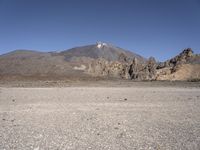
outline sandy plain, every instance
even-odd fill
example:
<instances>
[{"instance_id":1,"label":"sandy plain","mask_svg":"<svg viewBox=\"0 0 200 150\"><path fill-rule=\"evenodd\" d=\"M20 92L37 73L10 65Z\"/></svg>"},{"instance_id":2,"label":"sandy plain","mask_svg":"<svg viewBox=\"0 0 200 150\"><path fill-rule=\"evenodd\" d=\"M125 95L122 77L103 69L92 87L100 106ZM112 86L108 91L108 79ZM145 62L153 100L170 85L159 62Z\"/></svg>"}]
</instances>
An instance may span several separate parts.
<instances>
[{"instance_id":1,"label":"sandy plain","mask_svg":"<svg viewBox=\"0 0 200 150\"><path fill-rule=\"evenodd\" d=\"M151 85L151 83L145 83L149 85L138 86L139 83L135 83L135 86L107 86L102 85L98 86L93 85L89 86L55 87L12 87L4 85L0 87L0 149L20 149L47 150L45 149L60 150L64 149L83 150L89 149L96 150L115 150L150 149L163 150L167 149L171 150L177 149L200 150L200 88L197 86L187 86L187 84L177 86L171 85L166 86L158 85Z\"/></svg>"}]
</instances>

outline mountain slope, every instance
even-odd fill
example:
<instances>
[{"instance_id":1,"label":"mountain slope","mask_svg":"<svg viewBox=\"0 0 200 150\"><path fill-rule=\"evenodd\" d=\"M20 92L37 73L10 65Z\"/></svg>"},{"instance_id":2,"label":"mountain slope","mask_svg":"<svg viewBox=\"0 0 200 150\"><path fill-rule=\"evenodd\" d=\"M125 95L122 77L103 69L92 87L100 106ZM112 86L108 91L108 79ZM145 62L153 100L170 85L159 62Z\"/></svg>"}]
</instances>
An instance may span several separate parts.
<instances>
[{"instance_id":1,"label":"mountain slope","mask_svg":"<svg viewBox=\"0 0 200 150\"><path fill-rule=\"evenodd\" d=\"M48 74L65 73L64 69L65 70L69 69L70 67L68 63L65 63L64 58L63 56L54 56L54 57L49 53L44 53L35 51L21 50L17 50L10 53L5 54L0 56L0 74L3 75L43 75Z\"/></svg>"},{"instance_id":2,"label":"mountain slope","mask_svg":"<svg viewBox=\"0 0 200 150\"><path fill-rule=\"evenodd\" d=\"M95 59L102 58L103 58L109 61L116 61L120 59L120 55L121 57L123 55L129 59L137 58L140 61L146 61L144 60L146 59L141 56L132 52L128 51L118 47L114 46L110 44L100 42L95 45L91 45L79 47L74 48L61 52L60 55L64 55L66 59L67 60L71 60L75 57L87 57Z\"/></svg>"},{"instance_id":3,"label":"mountain slope","mask_svg":"<svg viewBox=\"0 0 200 150\"><path fill-rule=\"evenodd\" d=\"M136 57L142 61L145 59L138 55L133 53L111 45L103 43L97 43L99 44L74 48L64 51L58 53L56 52L42 52L26 50L17 50L0 56L0 75L7 76L11 75L34 76L80 76L85 75L84 73L87 68L92 61L99 58L103 58L109 61L119 60L120 56L124 56L130 59Z\"/></svg>"}]
</instances>

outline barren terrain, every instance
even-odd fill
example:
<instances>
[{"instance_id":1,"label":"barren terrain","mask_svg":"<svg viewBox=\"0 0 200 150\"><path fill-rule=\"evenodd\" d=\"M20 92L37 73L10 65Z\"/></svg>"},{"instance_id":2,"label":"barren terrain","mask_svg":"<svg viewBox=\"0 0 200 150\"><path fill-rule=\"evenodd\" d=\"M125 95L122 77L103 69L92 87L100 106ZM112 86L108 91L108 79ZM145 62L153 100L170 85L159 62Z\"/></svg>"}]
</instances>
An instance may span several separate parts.
<instances>
[{"instance_id":1,"label":"barren terrain","mask_svg":"<svg viewBox=\"0 0 200 150\"><path fill-rule=\"evenodd\" d=\"M25 87L25 88L1 86L0 91L0 149L32 149L36 150L49 149L107 149L117 150L128 149L183 149L196 150L200 149L200 88L197 86L193 87L188 84L184 84L184 86L164 86L146 83L136 83L131 86L122 87L118 86L106 87L102 85L97 87L94 84L89 87L82 86L64 87Z\"/></svg>"}]
</instances>

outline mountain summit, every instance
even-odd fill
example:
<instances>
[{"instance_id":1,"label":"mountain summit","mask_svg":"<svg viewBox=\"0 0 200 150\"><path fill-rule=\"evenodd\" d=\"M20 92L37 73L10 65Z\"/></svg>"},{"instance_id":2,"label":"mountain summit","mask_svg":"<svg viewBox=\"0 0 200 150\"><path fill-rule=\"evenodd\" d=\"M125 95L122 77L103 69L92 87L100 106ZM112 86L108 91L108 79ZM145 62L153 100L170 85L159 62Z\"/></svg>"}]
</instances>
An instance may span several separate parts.
<instances>
[{"instance_id":1,"label":"mountain summit","mask_svg":"<svg viewBox=\"0 0 200 150\"><path fill-rule=\"evenodd\" d=\"M109 44L101 42L97 42L97 46L99 49L105 46L109 46L107 45Z\"/></svg>"},{"instance_id":2,"label":"mountain summit","mask_svg":"<svg viewBox=\"0 0 200 150\"><path fill-rule=\"evenodd\" d=\"M79 47L77 47L64 51L61 52L60 55L64 55L66 59L66 60L70 60L74 58L75 57L86 57L94 59L103 58L109 61L115 61L119 60L119 58L123 55L129 59L137 58L137 59L141 61L145 61L145 58L137 54L127 50L125 50L114 45L102 42L97 42L96 44Z\"/></svg>"}]
</instances>

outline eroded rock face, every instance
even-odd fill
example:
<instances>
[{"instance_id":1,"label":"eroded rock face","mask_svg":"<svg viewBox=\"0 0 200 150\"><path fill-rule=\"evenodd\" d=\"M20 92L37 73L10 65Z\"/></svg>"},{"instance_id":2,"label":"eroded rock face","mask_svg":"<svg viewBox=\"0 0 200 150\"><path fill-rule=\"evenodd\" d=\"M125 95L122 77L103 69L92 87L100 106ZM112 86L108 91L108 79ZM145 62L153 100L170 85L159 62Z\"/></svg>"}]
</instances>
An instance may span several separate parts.
<instances>
[{"instance_id":1,"label":"eroded rock face","mask_svg":"<svg viewBox=\"0 0 200 150\"><path fill-rule=\"evenodd\" d=\"M93 75L96 76L104 76L120 78L126 79L139 80L153 80L155 79L156 71L156 62L154 58L150 58L145 65L139 62L135 57L131 63L127 62L123 59L124 61L108 61L104 59L102 59L94 60L89 66L88 72Z\"/></svg>"},{"instance_id":2,"label":"eroded rock face","mask_svg":"<svg viewBox=\"0 0 200 150\"><path fill-rule=\"evenodd\" d=\"M160 63L159 64L157 67L157 69L161 69L167 67L175 67L175 66L189 62L190 58L194 56L193 52L191 48L186 48L188 49L184 49L183 52L180 53L180 54L173 58L164 62Z\"/></svg>"},{"instance_id":3,"label":"eroded rock face","mask_svg":"<svg viewBox=\"0 0 200 150\"><path fill-rule=\"evenodd\" d=\"M134 58L132 63L129 68L129 74L131 79L138 79L138 76L140 69L138 62L136 58Z\"/></svg>"},{"instance_id":4,"label":"eroded rock face","mask_svg":"<svg viewBox=\"0 0 200 150\"><path fill-rule=\"evenodd\" d=\"M187 48L189 49L184 49L180 54L173 58L164 62L159 64L157 67L157 75L156 79L159 80L189 80L187 79L192 78L195 76L194 74L199 71L197 71L190 68L194 68L193 65L196 65L195 67L198 68L197 66L200 65L199 63L199 59L198 55L195 55L192 50L191 48ZM191 71L192 70L194 71Z\"/></svg>"},{"instance_id":5,"label":"eroded rock face","mask_svg":"<svg viewBox=\"0 0 200 150\"><path fill-rule=\"evenodd\" d=\"M175 73L178 81L179 76L181 80L186 77L182 75L181 76L176 74L181 69L183 70L183 65L187 66L189 66L184 64L191 64L191 62L195 63L197 65L199 59L196 57L200 57L198 56L193 54L193 53L192 49L188 48L189 49L182 50L184 51L175 57L165 62L161 63L158 64L155 59L155 58L151 57L144 63L145 62L141 62L136 58L135 57L132 61L128 60L126 56L122 54L120 56L118 61L109 61L105 59L99 59L95 60L89 65L89 69L88 71L91 75L98 76L102 76L119 78L135 80L141 81L144 80L173 80L173 77ZM181 72L184 73L184 71ZM184 69L187 70L189 69Z\"/></svg>"},{"instance_id":6,"label":"eroded rock face","mask_svg":"<svg viewBox=\"0 0 200 150\"><path fill-rule=\"evenodd\" d=\"M104 76L120 78L124 78L128 79L129 77L128 72L127 74L128 70L128 65L127 63L123 63L118 61L108 61L104 59L101 58L101 59L94 60L89 66L88 73L92 74L94 76Z\"/></svg>"},{"instance_id":7,"label":"eroded rock face","mask_svg":"<svg viewBox=\"0 0 200 150\"><path fill-rule=\"evenodd\" d=\"M132 64L130 66L129 72L131 79L136 80L155 80L156 78L156 69L157 65L155 59L156 58L150 57L148 61L146 63L142 64L137 62L137 59L134 59Z\"/></svg>"}]
</instances>

